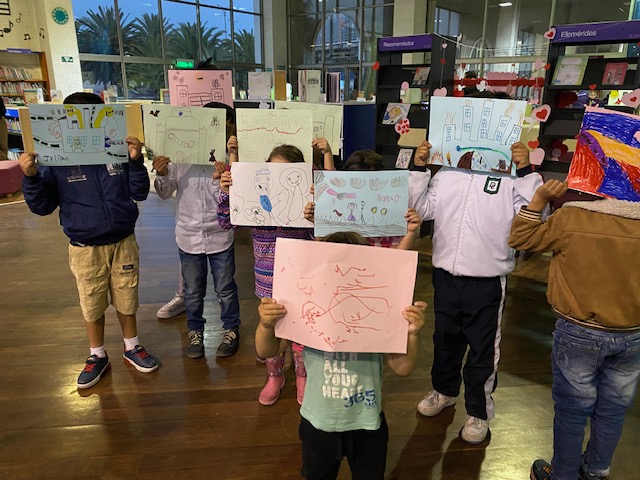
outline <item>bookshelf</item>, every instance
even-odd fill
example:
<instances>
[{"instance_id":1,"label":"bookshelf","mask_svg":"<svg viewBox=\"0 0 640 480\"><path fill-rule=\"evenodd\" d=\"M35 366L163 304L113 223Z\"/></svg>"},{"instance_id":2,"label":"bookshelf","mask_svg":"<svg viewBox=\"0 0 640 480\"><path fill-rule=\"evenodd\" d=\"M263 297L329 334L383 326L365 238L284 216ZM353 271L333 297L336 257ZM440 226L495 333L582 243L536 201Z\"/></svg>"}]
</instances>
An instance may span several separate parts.
<instances>
[{"instance_id":1,"label":"bookshelf","mask_svg":"<svg viewBox=\"0 0 640 480\"><path fill-rule=\"evenodd\" d=\"M50 85L46 63L45 54L42 52L36 52L17 50L8 50L4 51L0 51L0 95L7 106L24 104L24 90L31 90L39 88L43 89L44 97L47 101L49 97Z\"/></svg>"}]
</instances>

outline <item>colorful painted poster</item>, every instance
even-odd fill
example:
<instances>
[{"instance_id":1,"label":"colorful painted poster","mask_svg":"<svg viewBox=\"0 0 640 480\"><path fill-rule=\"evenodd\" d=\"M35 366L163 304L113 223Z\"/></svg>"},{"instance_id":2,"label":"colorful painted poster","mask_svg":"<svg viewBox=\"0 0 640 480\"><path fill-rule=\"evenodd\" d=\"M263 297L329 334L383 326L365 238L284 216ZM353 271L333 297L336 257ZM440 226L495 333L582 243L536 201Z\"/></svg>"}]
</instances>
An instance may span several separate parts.
<instances>
[{"instance_id":1,"label":"colorful painted poster","mask_svg":"<svg viewBox=\"0 0 640 480\"><path fill-rule=\"evenodd\" d=\"M431 97L429 141L432 145L429 163L479 171L516 175L516 165L512 162L510 147L520 139L527 103L523 101L483 98L457 97Z\"/></svg>"},{"instance_id":2,"label":"colorful painted poster","mask_svg":"<svg viewBox=\"0 0 640 480\"><path fill-rule=\"evenodd\" d=\"M167 156L175 163L198 164L209 164L211 151L220 159L224 159L226 152L226 110L218 109L191 107L182 107L157 104L153 105L143 105L144 135L147 153L151 155L162 155Z\"/></svg>"},{"instance_id":3,"label":"colorful painted poster","mask_svg":"<svg viewBox=\"0 0 640 480\"><path fill-rule=\"evenodd\" d=\"M403 119L407 118L411 104L407 103L389 103L386 108L382 121L382 124L389 125L394 125Z\"/></svg>"},{"instance_id":4,"label":"colorful painted poster","mask_svg":"<svg viewBox=\"0 0 640 480\"><path fill-rule=\"evenodd\" d=\"M314 226L304 218L303 211L306 204L312 200L310 189L312 178L312 165L306 162L302 163L249 163L235 162L230 165L233 184L230 189L230 203L231 223L235 225L261 226L310 227Z\"/></svg>"},{"instance_id":5,"label":"colorful painted poster","mask_svg":"<svg viewBox=\"0 0 640 480\"><path fill-rule=\"evenodd\" d=\"M278 238L276 242L273 289L273 297L286 307L287 313L276 325L275 332L277 337L291 340L322 351L345 352L406 353L408 332L408 323L402 314L403 309L412 304L418 259L417 252L357 245Z\"/></svg>"},{"instance_id":6,"label":"colorful painted poster","mask_svg":"<svg viewBox=\"0 0 640 480\"><path fill-rule=\"evenodd\" d=\"M210 102L218 102L226 104L233 107L232 80L232 74L230 70L168 70L169 92L169 96L171 105L182 106L202 106Z\"/></svg>"},{"instance_id":7,"label":"colorful painted poster","mask_svg":"<svg viewBox=\"0 0 640 480\"><path fill-rule=\"evenodd\" d=\"M569 188L600 196L632 201L640 201L640 116L594 107L586 108L567 179Z\"/></svg>"},{"instance_id":8,"label":"colorful painted poster","mask_svg":"<svg viewBox=\"0 0 640 480\"><path fill-rule=\"evenodd\" d=\"M306 162L312 163L313 153L311 144L313 139L313 121L312 112L308 110L282 110L248 109L236 110L237 120L237 133L239 148L239 161L244 162L264 162L275 147L283 144L296 146L303 154Z\"/></svg>"},{"instance_id":9,"label":"colorful painted poster","mask_svg":"<svg viewBox=\"0 0 640 480\"><path fill-rule=\"evenodd\" d=\"M124 105L87 104L81 105L38 104L28 106L35 150L38 154L38 164L52 166L123 163L128 161L128 147L125 141L127 129Z\"/></svg>"},{"instance_id":10,"label":"colorful painted poster","mask_svg":"<svg viewBox=\"0 0 640 480\"><path fill-rule=\"evenodd\" d=\"M329 142L334 152L337 152L341 147L341 141L343 114L343 109L342 105L330 105L318 103L275 101L276 109L295 110L308 110L312 112L313 120L313 138L326 138Z\"/></svg>"},{"instance_id":11,"label":"colorful painted poster","mask_svg":"<svg viewBox=\"0 0 640 480\"><path fill-rule=\"evenodd\" d=\"M314 171L314 200L315 204L314 225L314 234L321 237L337 231L354 231L365 237L404 236L408 230L404 216L408 208L409 201L408 180L410 174L406 171L378 171L374 172L350 171Z\"/></svg>"}]
</instances>

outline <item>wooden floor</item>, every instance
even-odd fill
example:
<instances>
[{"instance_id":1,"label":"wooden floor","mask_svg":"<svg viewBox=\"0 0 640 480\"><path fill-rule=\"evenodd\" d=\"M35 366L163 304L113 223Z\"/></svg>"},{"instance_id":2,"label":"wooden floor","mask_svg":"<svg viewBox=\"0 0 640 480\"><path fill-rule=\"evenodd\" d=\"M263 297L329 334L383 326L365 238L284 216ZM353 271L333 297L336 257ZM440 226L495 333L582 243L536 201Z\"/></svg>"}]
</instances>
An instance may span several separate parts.
<instances>
[{"instance_id":1,"label":"wooden floor","mask_svg":"<svg viewBox=\"0 0 640 480\"><path fill-rule=\"evenodd\" d=\"M119 359L122 337L113 310L108 310L106 345L112 360L112 370L94 388L80 392L74 385L89 351L73 278L67 264L67 244L55 214L44 218L31 214L25 204L0 205L0 263L2 275L0 298L0 479L247 479L258 480L299 478L300 452L297 431L299 418L293 371L289 370L280 402L271 407L260 406L256 399L265 379L265 367L255 361L253 335L257 320L250 239L245 230L237 234L236 258L242 320L240 352L228 359L217 360L214 353L219 341L219 311L212 297L207 298L206 359L192 360L185 357L186 325L184 314L170 320L158 320L154 312L173 295L177 285L178 259L173 230L174 200L163 202L153 193L142 205L137 231L141 252L139 331L141 342L162 361L159 371L143 375ZM384 406L390 428L387 479L457 479L510 480L527 478L531 462L538 457L551 458L552 428L551 375L549 361L554 320L545 300L547 257L537 255L523 262L509 279L498 388L494 396L497 410L489 439L479 446L468 445L458 437L466 415L461 404L431 419L418 416L415 406L430 387L433 313L423 331L418 369L407 379L385 373ZM636 462L640 435L640 402L634 402L612 468L613 480L639 479ZM430 255L421 253L415 298L432 302ZM344 463L339 478L350 478ZM428 250L428 241L421 241L421 249Z\"/></svg>"}]
</instances>

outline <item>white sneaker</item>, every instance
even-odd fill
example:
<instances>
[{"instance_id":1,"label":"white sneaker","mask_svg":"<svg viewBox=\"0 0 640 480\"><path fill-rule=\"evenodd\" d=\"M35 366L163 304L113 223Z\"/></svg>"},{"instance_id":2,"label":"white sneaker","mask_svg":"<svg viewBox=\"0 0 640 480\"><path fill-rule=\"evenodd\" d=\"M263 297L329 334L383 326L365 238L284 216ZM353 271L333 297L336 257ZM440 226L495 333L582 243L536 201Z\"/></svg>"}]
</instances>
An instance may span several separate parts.
<instances>
[{"instance_id":1,"label":"white sneaker","mask_svg":"<svg viewBox=\"0 0 640 480\"><path fill-rule=\"evenodd\" d=\"M161 319L166 319L171 318L185 311L184 299L183 295L178 291L173 298L167 303L160 308L157 312L157 317Z\"/></svg>"},{"instance_id":2,"label":"white sneaker","mask_svg":"<svg viewBox=\"0 0 640 480\"><path fill-rule=\"evenodd\" d=\"M461 433L462 438L468 443L474 444L478 444L485 440L489 429L489 422L486 420L471 416L467 416L467 419Z\"/></svg>"},{"instance_id":3,"label":"white sneaker","mask_svg":"<svg viewBox=\"0 0 640 480\"><path fill-rule=\"evenodd\" d=\"M435 390L431 390L418 404L417 409L419 413L425 416L434 416L440 413L445 408L453 405L456 403L457 397L450 397L442 394Z\"/></svg>"}]
</instances>

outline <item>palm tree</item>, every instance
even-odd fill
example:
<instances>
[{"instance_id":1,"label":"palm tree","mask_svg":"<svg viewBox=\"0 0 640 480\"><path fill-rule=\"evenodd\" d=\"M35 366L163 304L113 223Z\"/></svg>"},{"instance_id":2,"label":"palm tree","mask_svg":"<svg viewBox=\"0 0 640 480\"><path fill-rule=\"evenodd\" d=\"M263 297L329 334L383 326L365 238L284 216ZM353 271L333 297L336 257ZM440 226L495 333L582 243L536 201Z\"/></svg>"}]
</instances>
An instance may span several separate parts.
<instances>
[{"instance_id":1,"label":"palm tree","mask_svg":"<svg viewBox=\"0 0 640 480\"><path fill-rule=\"evenodd\" d=\"M167 53L170 58L183 58L196 60L200 58L199 51L199 44L198 40L200 35L196 23L187 22L187 23L180 22L177 28L173 28L167 32Z\"/></svg>"},{"instance_id":2,"label":"palm tree","mask_svg":"<svg viewBox=\"0 0 640 480\"><path fill-rule=\"evenodd\" d=\"M249 33L249 31L243 29L238 33L234 33L235 61L241 63L256 63L255 48L255 37L252 29Z\"/></svg>"},{"instance_id":3,"label":"palm tree","mask_svg":"<svg viewBox=\"0 0 640 480\"><path fill-rule=\"evenodd\" d=\"M221 61L231 61L231 51L227 52L222 48L223 42L222 38L226 32L215 27L208 28L206 21L202 26L202 42L203 58L212 58L212 62Z\"/></svg>"}]
</instances>

